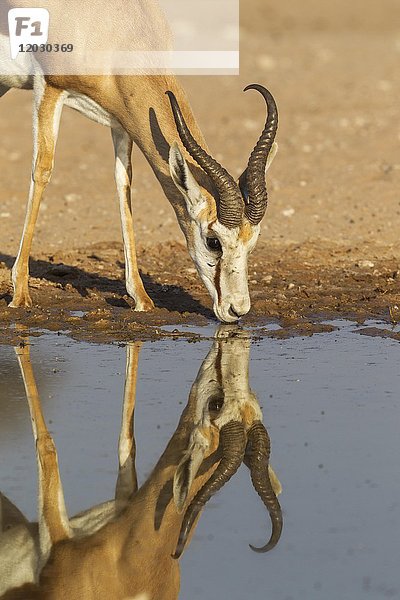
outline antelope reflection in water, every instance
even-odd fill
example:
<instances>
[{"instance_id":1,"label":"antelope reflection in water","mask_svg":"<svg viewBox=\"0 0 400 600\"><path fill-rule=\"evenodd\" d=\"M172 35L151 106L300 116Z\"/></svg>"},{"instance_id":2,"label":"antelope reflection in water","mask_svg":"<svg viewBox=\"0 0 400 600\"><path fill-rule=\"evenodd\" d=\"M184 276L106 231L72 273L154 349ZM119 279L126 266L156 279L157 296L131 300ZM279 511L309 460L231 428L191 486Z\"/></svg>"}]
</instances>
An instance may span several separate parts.
<instances>
[{"instance_id":1,"label":"antelope reflection in water","mask_svg":"<svg viewBox=\"0 0 400 600\"><path fill-rule=\"evenodd\" d=\"M234 474L243 461L249 468L253 485L268 511L272 526L271 538L263 548L252 548L261 553L273 548L279 540L282 528L282 515L277 496L281 490L279 481L269 465L270 441L262 422L261 409L248 381L250 338L240 329L222 325L218 330L211 349L202 364L175 432L153 471L142 486L138 487L135 466L134 409L140 342L128 344L122 423L119 440L119 471L114 500L96 506L70 519L67 515L54 442L46 426L31 364L29 346L16 348L30 410L36 447L39 487L39 523L30 523L6 497L1 495L0 578L0 600L25 599L61 600L102 599L172 600L178 597L180 580L178 560L192 536L197 519L205 504Z\"/></svg>"}]
</instances>

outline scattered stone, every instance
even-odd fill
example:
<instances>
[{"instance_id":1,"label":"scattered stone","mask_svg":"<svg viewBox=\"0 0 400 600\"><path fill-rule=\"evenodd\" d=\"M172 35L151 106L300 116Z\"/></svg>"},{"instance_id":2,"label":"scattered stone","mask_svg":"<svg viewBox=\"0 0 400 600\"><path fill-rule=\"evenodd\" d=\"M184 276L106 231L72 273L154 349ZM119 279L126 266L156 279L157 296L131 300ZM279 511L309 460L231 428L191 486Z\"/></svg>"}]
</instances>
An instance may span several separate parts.
<instances>
[{"instance_id":1,"label":"scattered stone","mask_svg":"<svg viewBox=\"0 0 400 600\"><path fill-rule=\"evenodd\" d=\"M80 200L81 200L82 196L80 194L74 193L69 193L65 195L64 196L64 200L67 202L74 202Z\"/></svg>"},{"instance_id":2,"label":"scattered stone","mask_svg":"<svg viewBox=\"0 0 400 600\"><path fill-rule=\"evenodd\" d=\"M266 283L267 284L271 283L272 279L273 279L272 275L268 275L262 278L262 282Z\"/></svg>"},{"instance_id":3,"label":"scattered stone","mask_svg":"<svg viewBox=\"0 0 400 600\"><path fill-rule=\"evenodd\" d=\"M295 209L291 208L289 208L284 210L283 209L282 214L283 216L288 218L292 217L295 213Z\"/></svg>"},{"instance_id":4,"label":"scattered stone","mask_svg":"<svg viewBox=\"0 0 400 600\"><path fill-rule=\"evenodd\" d=\"M372 261L368 260L361 260L356 263L356 264L359 268L366 269L374 268L375 264Z\"/></svg>"}]
</instances>

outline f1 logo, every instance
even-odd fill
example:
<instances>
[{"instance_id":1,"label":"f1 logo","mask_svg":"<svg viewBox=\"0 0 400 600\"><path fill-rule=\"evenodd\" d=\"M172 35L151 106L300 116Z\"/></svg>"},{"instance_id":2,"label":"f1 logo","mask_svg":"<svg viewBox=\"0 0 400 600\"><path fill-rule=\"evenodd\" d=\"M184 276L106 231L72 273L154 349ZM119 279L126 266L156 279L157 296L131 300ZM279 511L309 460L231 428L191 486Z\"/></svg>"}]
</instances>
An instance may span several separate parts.
<instances>
[{"instance_id":1,"label":"f1 logo","mask_svg":"<svg viewBox=\"0 0 400 600\"><path fill-rule=\"evenodd\" d=\"M21 46L27 43L46 44L48 40L49 22L49 13L47 9L39 8L13 8L8 13L8 20L11 58L14 60L18 55Z\"/></svg>"}]
</instances>

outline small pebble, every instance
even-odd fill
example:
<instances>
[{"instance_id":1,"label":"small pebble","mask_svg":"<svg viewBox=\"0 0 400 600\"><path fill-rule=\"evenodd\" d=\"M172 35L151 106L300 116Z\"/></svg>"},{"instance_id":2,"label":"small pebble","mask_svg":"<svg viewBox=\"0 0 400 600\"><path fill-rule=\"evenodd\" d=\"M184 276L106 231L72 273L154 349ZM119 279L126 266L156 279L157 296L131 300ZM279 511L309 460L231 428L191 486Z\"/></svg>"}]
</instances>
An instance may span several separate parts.
<instances>
[{"instance_id":1,"label":"small pebble","mask_svg":"<svg viewBox=\"0 0 400 600\"><path fill-rule=\"evenodd\" d=\"M288 218L292 217L295 213L295 209L291 208L290 208L282 211L282 215Z\"/></svg>"},{"instance_id":2,"label":"small pebble","mask_svg":"<svg viewBox=\"0 0 400 600\"><path fill-rule=\"evenodd\" d=\"M358 266L360 268L366 269L373 268L375 265L372 261L368 260L360 260L362 261L357 261L359 262L355 265Z\"/></svg>"},{"instance_id":3,"label":"small pebble","mask_svg":"<svg viewBox=\"0 0 400 600\"><path fill-rule=\"evenodd\" d=\"M79 194L74 193L70 193L65 195L64 196L64 200L68 202L74 202L79 200L83 197Z\"/></svg>"}]
</instances>

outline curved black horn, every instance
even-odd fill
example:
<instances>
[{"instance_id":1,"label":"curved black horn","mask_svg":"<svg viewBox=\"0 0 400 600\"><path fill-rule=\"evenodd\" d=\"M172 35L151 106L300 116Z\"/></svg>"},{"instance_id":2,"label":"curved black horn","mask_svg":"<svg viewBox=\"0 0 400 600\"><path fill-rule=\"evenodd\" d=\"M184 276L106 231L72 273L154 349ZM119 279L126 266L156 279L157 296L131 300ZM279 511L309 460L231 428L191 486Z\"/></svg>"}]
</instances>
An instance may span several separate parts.
<instances>
[{"instance_id":1,"label":"curved black horn","mask_svg":"<svg viewBox=\"0 0 400 600\"><path fill-rule=\"evenodd\" d=\"M260 548L249 545L256 552L263 553L268 551L275 547L279 540L281 535L283 524L282 511L278 500L271 484L268 467L270 452L270 439L267 430L260 421L256 421L252 426L248 432L248 444L246 450L245 464L249 467L253 485L268 511L271 520L272 528L271 536L267 544Z\"/></svg>"},{"instance_id":2,"label":"curved black horn","mask_svg":"<svg viewBox=\"0 0 400 600\"><path fill-rule=\"evenodd\" d=\"M267 208L268 198L265 176L265 172L268 156L275 139L278 125L278 110L274 99L272 95L265 87L258 84L253 84L246 87L244 91L254 89L261 93L266 101L268 113L265 126L260 138L250 156L247 168L242 175L240 179L240 185L242 189L246 187L245 202L245 214L247 218L253 225L257 225L263 218Z\"/></svg>"},{"instance_id":3,"label":"curved black horn","mask_svg":"<svg viewBox=\"0 0 400 600\"><path fill-rule=\"evenodd\" d=\"M234 228L240 226L243 215L243 200L239 189L233 177L213 158L197 143L190 131L181 112L179 105L175 96L171 91L167 91L176 125L181 141L186 149L192 157L207 174L211 179L217 190L219 195L219 200L217 203L217 210L218 220L225 226L229 228Z\"/></svg>"},{"instance_id":4,"label":"curved black horn","mask_svg":"<svg viewBox=\"0 0 400 600\"><path fill-rule=\"evenodd\" d=\"M218 466L206 484L199 490L187 509L183 519L175 554L172 557L176 559L180 557L183 551L187 540L196 518L208 500L235 474L242 462L244 457L246 446L246 436L243 424L239 422L231 421L222 427L220 431L220 439L219 446L222 452L222 457Z\"/></svg>"}]
</instances>

